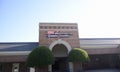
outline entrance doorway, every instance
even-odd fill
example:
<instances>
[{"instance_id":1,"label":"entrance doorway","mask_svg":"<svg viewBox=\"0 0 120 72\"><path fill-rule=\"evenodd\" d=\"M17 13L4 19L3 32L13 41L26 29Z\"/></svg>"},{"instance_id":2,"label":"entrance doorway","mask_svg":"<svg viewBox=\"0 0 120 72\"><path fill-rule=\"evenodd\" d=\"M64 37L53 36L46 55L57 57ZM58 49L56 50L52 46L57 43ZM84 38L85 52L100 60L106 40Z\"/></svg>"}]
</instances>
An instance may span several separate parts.
<instances>
[{"instance_id":1,"label":"entrance doorway","mask_svg":"<svg viewBox=\"0 0 120 72\"><path fill-rule=\"evenodd\" d=\"M56 44L52 49L53 54L55 58L55 62L53 66L52 64L52 72L68 72L69 68L69 66L67 58L68 54L68 50L65 45L61 44Z\"/></svg>"},{"instance_id":2,"label":"entrance doorway","mask_svg":"<svg viewBox=\"0 0 120 72\"><path fill-rule=\"evenodd\" d=\"M52 72L68 72L69 71L69 67L67 57L60 57L55 59L55 63L56 64L52 65Z\"/></svg>"}]
</instances>

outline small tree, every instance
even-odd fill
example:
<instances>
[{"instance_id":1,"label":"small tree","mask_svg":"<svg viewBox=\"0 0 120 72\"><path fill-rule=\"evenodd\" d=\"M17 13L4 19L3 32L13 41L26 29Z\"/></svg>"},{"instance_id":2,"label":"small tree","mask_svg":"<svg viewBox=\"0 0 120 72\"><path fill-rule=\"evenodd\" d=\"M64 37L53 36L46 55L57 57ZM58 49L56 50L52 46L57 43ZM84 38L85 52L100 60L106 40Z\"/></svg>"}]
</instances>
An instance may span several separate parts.
<instances>
[{"instance_id":1,"label":"small tree","mask_svg":"<svg viewBox=\"0 0 120 72\"><path fill-rule=\"evenodd\" d=\"M45 70L47 66L48 68L48 65L50 65L54 63L54 58L52 52L49 50L50 49L44 46L40 46L36 48L28 55L27 62L27 66L30 67L34 67L38 68L43 69L43 72L47 72Z\"/></svg>"},{"instance_id":2,"label":"small tree","mask_svg":"<svg viewBox=\"0 0 120 72\"><path fill-rule=\"evenodd\" d=\"M69 53L68 59L70 63L71 62L78 64L78 67L80 65L79 71L77 68L77 72L80 72L78 71L82 72L83 71L82 68L82 62L88 62L89 61L89 57L87 52L84 50L79 48L76 48L72 49Z\"/></svg>"}]
</instances>

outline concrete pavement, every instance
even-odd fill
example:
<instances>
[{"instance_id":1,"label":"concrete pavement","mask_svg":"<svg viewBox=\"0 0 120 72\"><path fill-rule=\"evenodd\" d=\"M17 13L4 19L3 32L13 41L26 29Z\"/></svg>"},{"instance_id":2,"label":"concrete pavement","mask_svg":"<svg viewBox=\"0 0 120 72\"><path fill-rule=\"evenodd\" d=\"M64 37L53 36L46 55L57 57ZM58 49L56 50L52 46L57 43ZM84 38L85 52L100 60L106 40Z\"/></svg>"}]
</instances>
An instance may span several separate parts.
<instances>
[{"instance_id":1,"label":"concrete pavement","mask_svg":"<svg viewBox=\"0 0 120 72\"><path fill-rule=\"evenodd\" d=\"M88 70L84 72L120 72L120 69L104 69L100 70Z\"/></svg>"}]
</instances>

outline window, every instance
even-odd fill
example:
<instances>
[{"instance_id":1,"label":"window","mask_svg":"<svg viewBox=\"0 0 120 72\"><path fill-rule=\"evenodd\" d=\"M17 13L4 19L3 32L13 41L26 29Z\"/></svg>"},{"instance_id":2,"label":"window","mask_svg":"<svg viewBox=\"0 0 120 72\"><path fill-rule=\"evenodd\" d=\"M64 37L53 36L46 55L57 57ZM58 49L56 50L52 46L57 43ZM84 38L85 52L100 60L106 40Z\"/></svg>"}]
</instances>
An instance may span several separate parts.
<instances>
[{"instance_id":1,"label":"window","mask_svg":"<svg viewBox=\"0 0 120 72\"><path fill-rule=\"evenodd\" d=\"M2 70L2 64L0 64L0 72L4 72Z\"/></svg>"}]
</instances>

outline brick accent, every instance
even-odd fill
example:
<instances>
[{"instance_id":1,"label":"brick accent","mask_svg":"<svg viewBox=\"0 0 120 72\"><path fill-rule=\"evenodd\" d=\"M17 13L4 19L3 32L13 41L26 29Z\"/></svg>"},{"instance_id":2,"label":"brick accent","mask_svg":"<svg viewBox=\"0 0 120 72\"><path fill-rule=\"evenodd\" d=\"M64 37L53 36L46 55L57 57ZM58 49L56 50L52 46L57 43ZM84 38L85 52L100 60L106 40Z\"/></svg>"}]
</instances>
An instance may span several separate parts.
<instances>
[{"instance_id":1,"label":"brick accent","mask_svg":"<svg viewBox=\"0 0 120 72\"><path fill-rule=\"evenodd\" d=\"M76 23L40 23L40 27L41 27L42 25L43 29L40 28L39 30L39 43L40 45L44 45L49 47L51 43L59 39L57 38L48 38L47 36L47 32L50 31L57 31L58 32L59 31L61 33L69 33L73 34L66 38L59 38L67 42L71 45L72 48L80 47L80 45L78 33L78 28ZM55 29L50 27L53 27L53 26L56 27ZM61 29L63 26L64 28L65 29ZM45 26L50 26L48 27L46 27L45 29ZM60 28L58 27L62 27Z\"/></svg>"}]
</instances>

